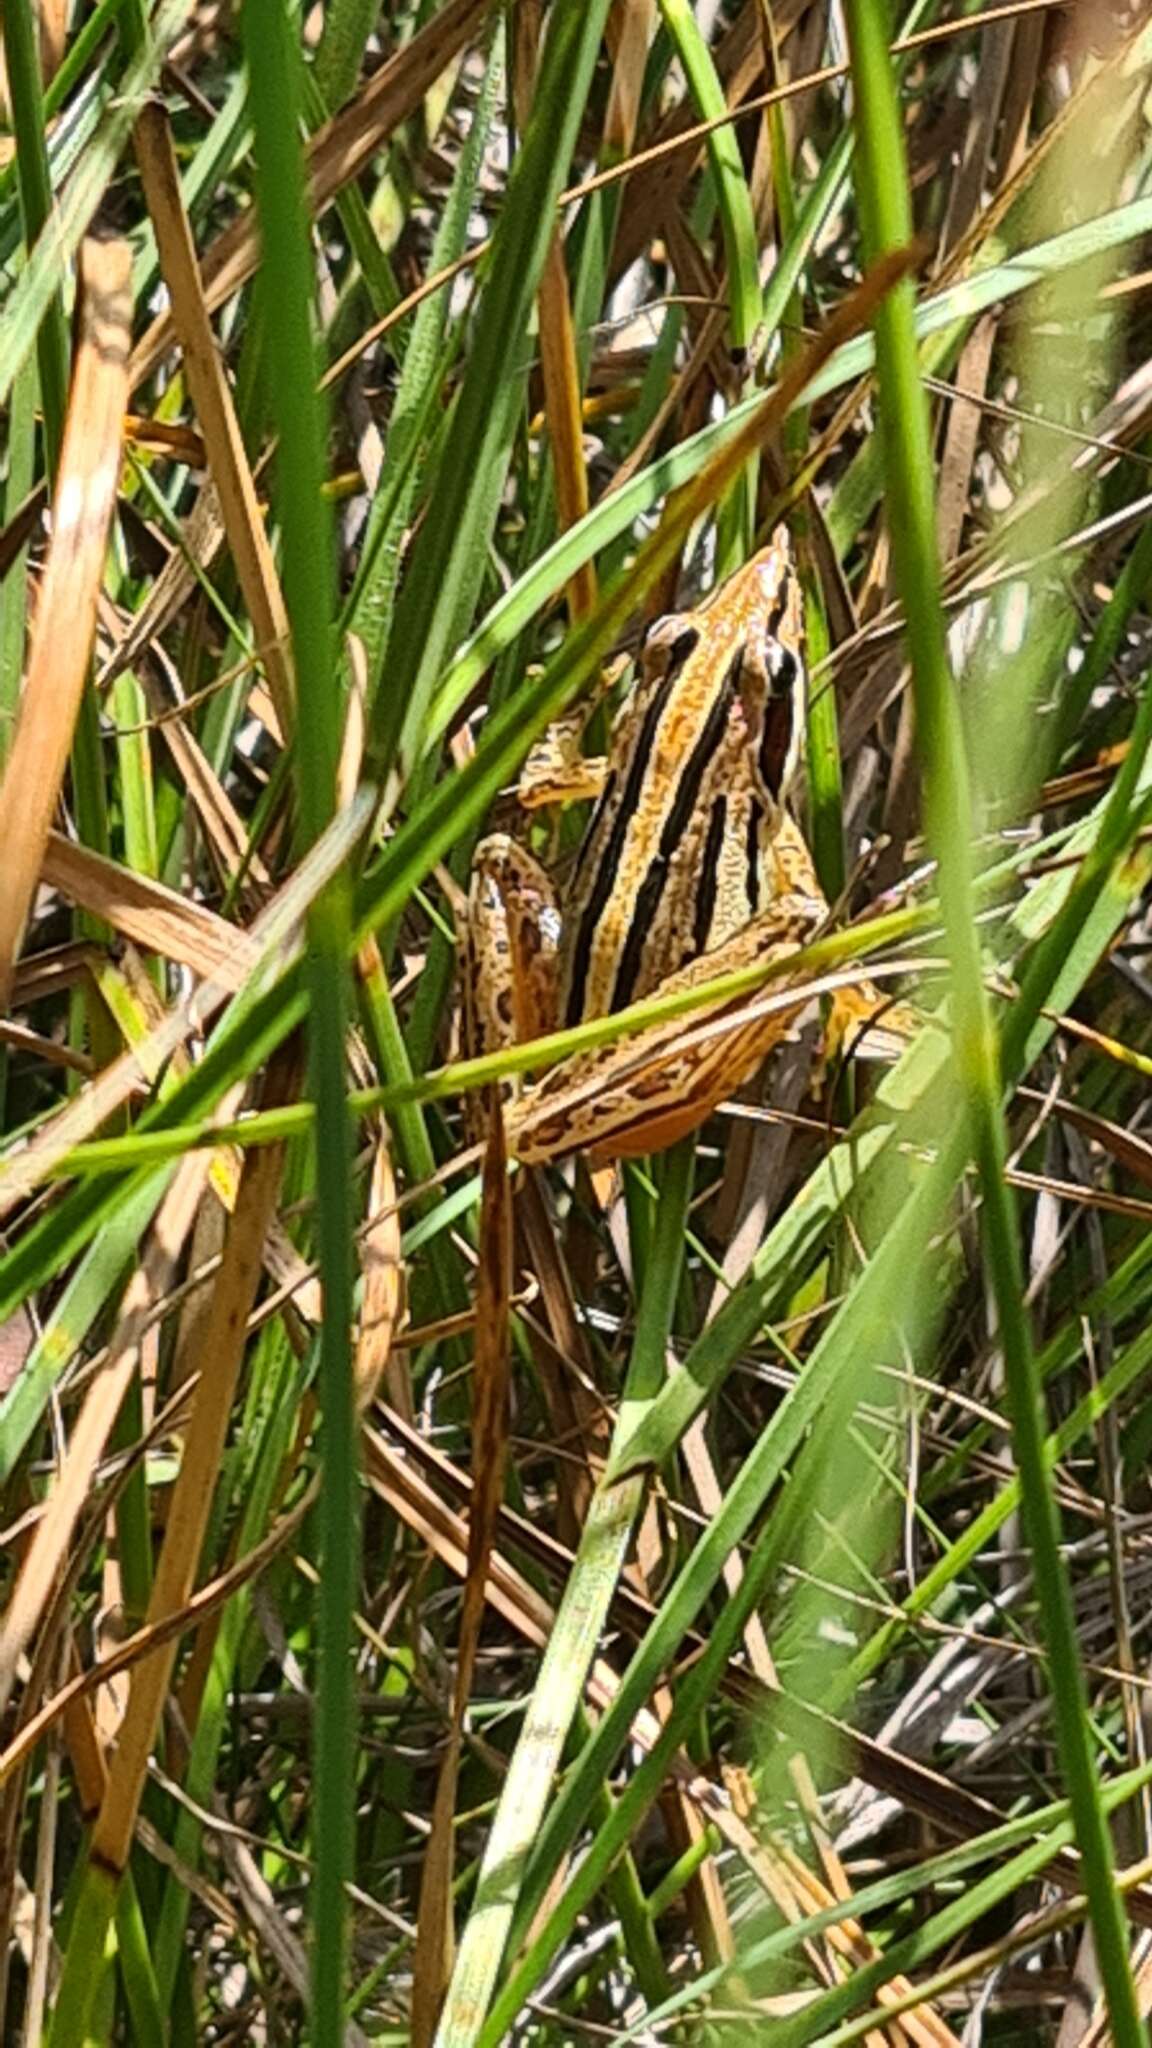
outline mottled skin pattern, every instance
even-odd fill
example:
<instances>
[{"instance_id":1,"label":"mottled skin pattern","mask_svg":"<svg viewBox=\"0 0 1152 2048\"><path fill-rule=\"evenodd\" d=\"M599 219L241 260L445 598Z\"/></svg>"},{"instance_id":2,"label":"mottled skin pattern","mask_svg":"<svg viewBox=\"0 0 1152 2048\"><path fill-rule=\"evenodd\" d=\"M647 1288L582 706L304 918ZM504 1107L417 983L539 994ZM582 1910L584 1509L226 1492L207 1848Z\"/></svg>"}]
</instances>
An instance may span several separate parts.
<instances>
[{"instance_id":1,"label":"mottled skin pattern","mask_svg":"<svg viewBox=\"0 0 1152 2048\"><path fill-rule=\"evenodd\" d=\"M804 692L801 599L783 527L769 545L697 611L660 620L645 637L638 676L616 716L605 763L573 762L573 790L600 789L561 913L544 870L513 839L494 834L478 850L473 876L466 1005L473 1048L486 1050L611 1013L653 994L671 993L757 963L782 962L810 941L827 915L804 840L784 807L799 751ZM587 1148L594 1163L660 1149L690 1131L743 1082L792 1027L805 1002L773 1009L744 996L717 1001L619 1042L560 1063L509 1107L508 1136L516 1156L531 1163ZM556 746L539 749L555 794L574 740L567 728Z\"/></svg>"},{"instance_id":2,"label":"mottled skin pattern","mask_svg":"<svg viewBox=\"0 0 1152 2048\"><path fill-rule=\"evenodd\" d=\"M803 992L795 1004L769 1009L746 994L699 1005L687 1015L653 1025L616 1045L610 1066L596 1050L559 1063L511 1108L507 1123L508 1149L526 1164L542 1163L576 1149L588 1150L592 1167L664 1149L692 1131L763 1062L769 1051L789 1034L811 999ZM822 899L787 895L763 915L662 983L661 997L757 964L782 963L813 939L827 912ZM787 976L782 974L761 996L787 990ZM722 1031L713 1029L721 1018L730 1020Z\"/></svg>"},{"instance_id":3,"label":"mottled skin pattern","mask_svg":"<svg viewBox=\"0 0 1152 2048\"><path fill-rule=\"evenodd\" d=\"M558 954L561 920L550 878L533 856L508 834L491 834L480 844L473 860L468 920L464 935L464 977L465 1036L470 1053L479 1056L554 1030L558 1004Z\"/></svg>"}]
</instances>

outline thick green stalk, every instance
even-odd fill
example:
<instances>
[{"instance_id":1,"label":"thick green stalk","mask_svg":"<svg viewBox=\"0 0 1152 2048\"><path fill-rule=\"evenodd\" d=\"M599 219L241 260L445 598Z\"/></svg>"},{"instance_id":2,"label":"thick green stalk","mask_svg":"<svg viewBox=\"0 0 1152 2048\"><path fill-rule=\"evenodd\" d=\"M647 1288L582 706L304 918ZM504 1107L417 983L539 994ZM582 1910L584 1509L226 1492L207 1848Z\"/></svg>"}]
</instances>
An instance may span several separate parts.
<instances>
[{"instance_id":1,"label":"thick green stalk","mask_svg":"<svg viewBox=\"0 0 1152 2048\"><path fill-rule=\"evenodd\" d=\"M567 1733L579 1704L644 1494L644 1477L598 1487L590 1508L577 1555L541 1666L531 1707L508 1771L436 2039L438 2048L471 2048L479 2037L493 1993L525 1869L535 1843ZM684 1142L662 1161L656 1228L637 1317L637 1326L616 1432L632 1428L636 1414L660 1387L679 1279L695 1152Z\"/></svg>"},{"instance_id":2,"label":"thick green stalk","mask_svg":"<svg viewBox=\"0 0 1152 2048\"><path fill-rule=\"evenodd\" d=\"M347 1937L345 1888L352 1866L356 1734L351 1630L359 1577L360 1505L351 1349L352 1271L351 1137L344 1074L350 939L349 884L339 872L310 906L307 921L308 1044L311 1093L315 1104L315 1174L319 1263L324 1293L319 1376L322 1423L322 1478L319 1514L322 1589L316 1606L319 1668L315 1737L312 2038L319 2043L343 2039ZM334 814L343 699L334 682L335 581L330 510L325 497L325 422L316 384L311 317L314 283L301 142L302 99L300 61L293 25L280 0L246 0L243 23L257 155L257 182L265 266L276 287L276 317L266 323L265 352L271 414L278 434L278 504L297 691L295 770L301 836L306 847L315 844Z\"/></svg>"},{"instance_id":3,"label":"thick green stalk","mask_svg":"<svg viewBox=\"0 0 1152 2048\"><path fill-rule=\"evenodd\" d=\"M1023 1502L1051 1680L1057 1739L1077 1828L1105 1992L1115 2039L1134 2048L1145 2041L1131 1976L1123 1911L1115 1890L1112 1850L1094 1766L1071 1599L1061 1556L1059 1517L1046 1472L1044 1410L1028 1324L1015 1201L1007 1183L999 1050L984 985L970 850L974 813L961 718L948 663L935 526L932 456L927 406L919 371L911 283L904 282L879 305L874 324L890 532L911 660L927 834L939 864L939 892L951 963L954 1054L982 1188L982 1234L1003 1356ZM912 227L903 128L888 49L888 24L881 0L848 0L846 10L855 98L857 189L868 260L911 241Z\"/></svg>"}]
</instances>

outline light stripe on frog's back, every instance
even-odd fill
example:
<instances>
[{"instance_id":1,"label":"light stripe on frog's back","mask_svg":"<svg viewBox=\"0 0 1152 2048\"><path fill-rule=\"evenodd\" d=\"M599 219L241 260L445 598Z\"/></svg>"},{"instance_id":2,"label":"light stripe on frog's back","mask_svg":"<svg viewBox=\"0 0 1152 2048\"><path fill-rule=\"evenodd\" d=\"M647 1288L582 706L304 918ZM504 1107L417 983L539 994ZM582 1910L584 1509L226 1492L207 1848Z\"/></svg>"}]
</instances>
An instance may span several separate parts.
<instances>
[{"instance_id":1,"label":"light stripe on frog's back","mask_svg":"<svg viewBox=\"0 0 1152 2048\"><path fill-rule=\"evenodd\" d=\"M603 794L595 809L578 856L568 931L571 944L566 971L565 1023L576 1023L584 1017L584 991L588 978L594 942L616 884L627 833L640 804L644 782L669 697L675 685L677 670L671 667L659 683L643 716L623 787L617 797L615 772L610 772ZM581 904L585 881L590 875L590 886Z\"/></svg>"}]
</instances>

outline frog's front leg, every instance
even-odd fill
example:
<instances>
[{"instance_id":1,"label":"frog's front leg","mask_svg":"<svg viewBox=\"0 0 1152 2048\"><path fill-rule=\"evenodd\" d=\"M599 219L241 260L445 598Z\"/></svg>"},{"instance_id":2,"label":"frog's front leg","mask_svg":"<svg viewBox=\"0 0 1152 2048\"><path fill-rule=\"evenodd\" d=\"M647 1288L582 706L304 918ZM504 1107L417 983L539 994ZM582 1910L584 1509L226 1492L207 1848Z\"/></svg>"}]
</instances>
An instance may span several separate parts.
<instances>
[{"instance_id":1,"label":"frog's front leg","mask_svg":"<svg viewBox=\"0 0 1152 2048\"><path fill-rule=\"evenodd\" d=\"M468 1053L478 1057L549 1032L556 1027L558 1004L557 960L561 925L555 894L549 878L536 859L507 834L491 834L478 845L473 861L466 928L463 937L464 1034Z\"/></svg>"},{"instance_id":2,"label":"frog's front leg","mask_svg":"<svg viewBox=\"0 0 1152 2048\"><path fill-rule=\"evenodd\" d=\"M585 756L582 751L583 736L599 702L611 692L630 662L624 655L603 669L594 692L557 717L531 747L520 775L517 793L521 806L529 811L550 805L599 800L606 782L608 762L605 756Z\"/></svg>"},{"instance_id":3,"label":"frog's front leg","mask_svg":"<svg viewBox=\"0 0 1152 2048\"><path fill-rule=\"evenodd\" d=\"M529 751L517 788L517 797L522 808L529 811L548 806L598 800L603 790L607 772L607 758L584 756L580 750L580 740L587 722L587 712L582 709L553 722Z\"/></svg>"}]
</instances>

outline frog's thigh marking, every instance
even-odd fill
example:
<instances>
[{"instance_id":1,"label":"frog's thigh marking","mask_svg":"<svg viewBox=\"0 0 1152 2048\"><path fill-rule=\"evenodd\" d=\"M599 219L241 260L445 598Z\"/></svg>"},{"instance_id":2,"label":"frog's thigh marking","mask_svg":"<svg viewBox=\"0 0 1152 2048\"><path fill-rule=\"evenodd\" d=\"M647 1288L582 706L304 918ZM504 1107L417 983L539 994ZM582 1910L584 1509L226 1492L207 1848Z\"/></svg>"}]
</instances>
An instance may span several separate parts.
<instances>
[{"instance_id":1,"label":"frog's thigh marking","mask_svg":"<svg viewBox=\"0 0 1152 2048\"><path fill-rule=\"evenodd\" d=\"M546 1033L555 1027L559 915L551 882L540 864L508 834L492 834L478 845L473 865L467 952L468 1018L472 1045L477 1052L490 1052Z\"/></svg>"}]
</instances>

